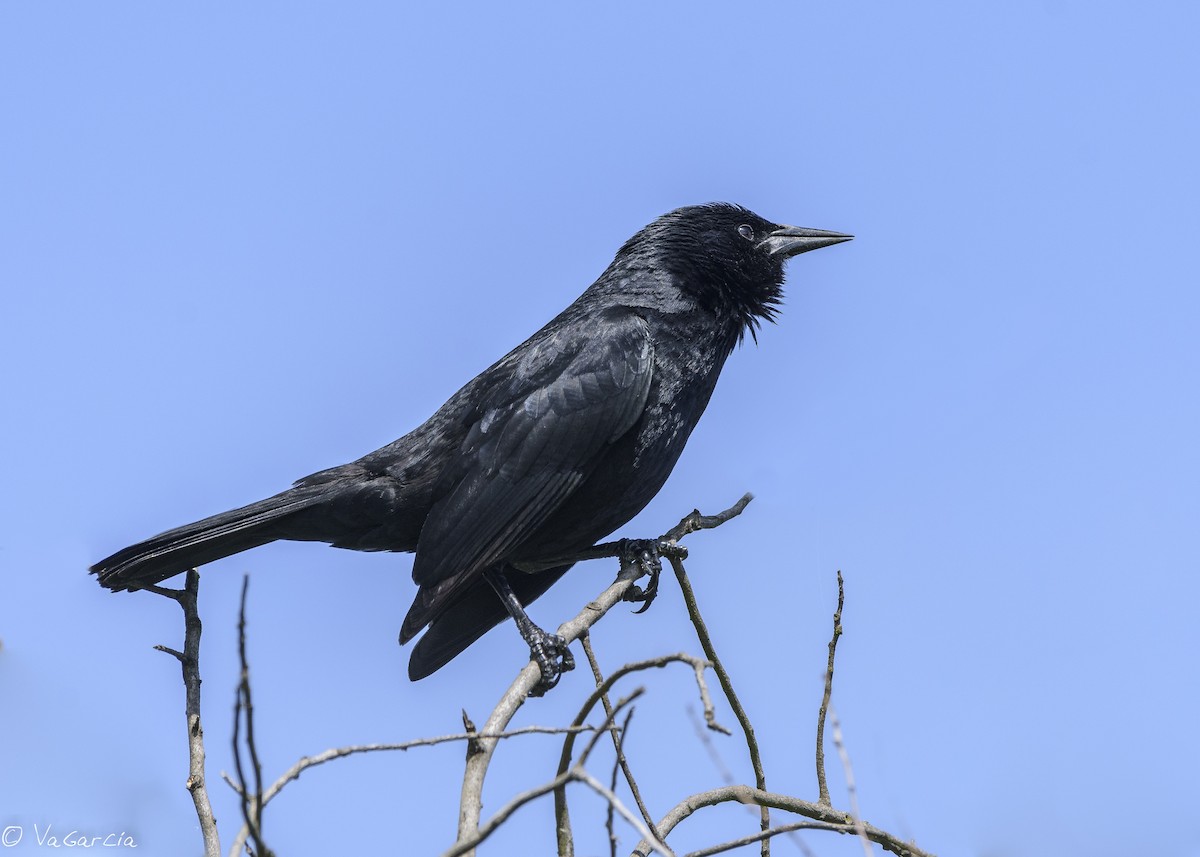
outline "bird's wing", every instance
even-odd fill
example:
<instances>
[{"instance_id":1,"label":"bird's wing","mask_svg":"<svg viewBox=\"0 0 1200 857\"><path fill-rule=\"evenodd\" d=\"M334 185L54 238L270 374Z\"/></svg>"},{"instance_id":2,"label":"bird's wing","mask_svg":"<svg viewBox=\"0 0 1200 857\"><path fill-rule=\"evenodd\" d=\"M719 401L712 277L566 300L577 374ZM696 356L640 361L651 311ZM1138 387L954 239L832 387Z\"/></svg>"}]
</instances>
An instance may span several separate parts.
<instances>
[{"instance_id":1,"label":"bird's wing","mask_svg":"<svg viewBox=\"0 0 1200 857\"><path fill-rule=\"evenodd\" d=\"M412 577L422 588L403 626L402 641L410 638L452 602L456 594L534 533L590 473L605 448L626 433L643 414L652 375L652 345L646 320L632 313L615 311L584 329L557 333L518 356L505 381L495 387L475 413L458 458L445 470L435 491L436 499L422 528Z\"/></svg>"}]
</instances>

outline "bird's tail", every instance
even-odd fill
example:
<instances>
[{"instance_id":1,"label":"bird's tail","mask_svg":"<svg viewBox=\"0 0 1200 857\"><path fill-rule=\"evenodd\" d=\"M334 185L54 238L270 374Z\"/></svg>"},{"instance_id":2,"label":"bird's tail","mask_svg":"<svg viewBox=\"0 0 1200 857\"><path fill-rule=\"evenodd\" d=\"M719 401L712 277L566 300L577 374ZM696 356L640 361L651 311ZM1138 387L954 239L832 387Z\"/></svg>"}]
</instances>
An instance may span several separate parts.
<instances>
[{"instance_id":1,"label":"bird's tail","mask_svg":"<svg viewBox=\"0 0 1200 857\"><path fill-rule=\"evenodd\" d=\"M284 519L327 498L324 486L294 488L258 502L173 529L119 551L92 566L89 571L97 575L100 585L116 591L136 589L142 586L156 584L181 572L281 538L275 527Z\"/></svg>"}]
</instances>

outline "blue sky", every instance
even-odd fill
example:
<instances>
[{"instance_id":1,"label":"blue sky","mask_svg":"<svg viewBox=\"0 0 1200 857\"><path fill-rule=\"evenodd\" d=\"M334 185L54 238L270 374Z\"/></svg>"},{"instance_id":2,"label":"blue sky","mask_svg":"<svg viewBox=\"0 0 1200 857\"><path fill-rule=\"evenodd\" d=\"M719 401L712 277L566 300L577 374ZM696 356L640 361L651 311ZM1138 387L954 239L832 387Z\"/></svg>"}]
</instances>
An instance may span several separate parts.
<instances>
[{"instance_id":1,"label":"blue sky","mask_svg":"<svg viewBox=\"0 0 1200 857\"><path fill-rule=\"evenodd\" d=\"M84 571L91 562L139 538L278 491L297 477L362 455L416 426L455 389L554 315L598 275L623 240L659 213L693 202L736 200L772 220L855 233L856 242L793 260L781 322L735 354L671 481L622 535L657 535L694 506L714 512L750 489L758 498L738 522L692 539L689 567L709 623L759 731L770 787L813 799L812 738L839 567L848 590L835 694L866 818L942 855L1200 854L1187 832L1197 816L1200 466L1198 214L1197 7L1044 0L1003 4L606 3L401 8L399 4L5 4L0 10L0 321L7 487L0 538L0 824L28 831L14 853L36 853L32 828L133 833L144 854L200 854L189 796L178 666L150 646L180 644L178 608L148 595L109 596ZM516 633L503 627L427 682L409 684L396 634L413 592L409 559L285 543L204 568L201 596L209 782L227 848L238 812L225 785L236 665L235 613L242 572L251 573L249 632L260 745L269 780L302 755L341 745L456 732L461 707L481 722L525 657ZM454 836L462 748L345 760L307 774L267 809L266 839L279 853L440 852ZM721 778L692 734L688 674L649 675L630 738L631 760L656 814ZM671 580L648 615L614 611L593 634L604 665L697 647ZM552 738L501 748L484 812L547 778L557 754ZM612 567L582 565L533 609L535 620L556 626L604 587ZM485 853L551 853L550 808L529 806ZM754 817L729 807L696 816L677 831L680 851L753 830ZM589 685L582 671L521 713L518 725L566 723ZM598 802L579 794L580 853L607 853ZM753 779L736 740L716 740L738 780ZM818 854L860 854L858 842L808 836ZM835 803L848 803L837 766L830 774Z\"/></svg>"}]
</instances>

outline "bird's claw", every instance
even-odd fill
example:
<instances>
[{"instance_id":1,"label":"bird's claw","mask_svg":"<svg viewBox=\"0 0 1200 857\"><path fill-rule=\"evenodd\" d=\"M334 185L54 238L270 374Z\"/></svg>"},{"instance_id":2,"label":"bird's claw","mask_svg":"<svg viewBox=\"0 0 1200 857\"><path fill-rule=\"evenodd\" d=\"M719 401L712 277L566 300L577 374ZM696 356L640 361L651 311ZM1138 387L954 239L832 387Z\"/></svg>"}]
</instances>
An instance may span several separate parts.
<instances>
[{"instance_id":1,"label":"bird's claw","mask_svg":"<svg viewBox=\"0 0 1200 857\"><path fill-rule=\"evenodd\" d=\"M563 673L575 669L575 662L564 637L539 630L540 636L535 636L530 642L531 659L538 664L541 674L539 681L529 692L529 696L540 697L557 685Z\"/></svg>"},{"instance_id":2,"label":"bird's claw","mask_svg":"<svg viewBox=\"0 0 1200 857\"><path fill-rule=\"evenodd\" d=\"M620 556L622 570L621 575L635 580L646 574L649 578L645 588L632 584L624 594L623 600L643 604L635 613L639 614L645 612L657 597L660 577L662 569L660 544L655 540L623 540Z\"/></svg>"}]
</instances>

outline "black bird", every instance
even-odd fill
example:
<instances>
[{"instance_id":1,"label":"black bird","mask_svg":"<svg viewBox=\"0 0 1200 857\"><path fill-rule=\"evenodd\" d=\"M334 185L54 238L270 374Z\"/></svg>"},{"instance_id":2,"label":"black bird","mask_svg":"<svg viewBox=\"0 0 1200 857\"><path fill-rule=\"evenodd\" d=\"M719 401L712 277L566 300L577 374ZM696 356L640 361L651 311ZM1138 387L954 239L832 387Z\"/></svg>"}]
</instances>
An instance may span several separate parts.
<instances>
[{"instance_id":1,"label":"black bird","mask_svg":"<svg viewBox=\"0 0 1200 857\"><path fill-rule=\"evenodd\" d=\"M419 590L399 632L402 645L428 627L411 654L409 676L417 681L440 668L510 614L542 670L542 693L572 664L563 640L534 626L521 608L540 596L571 567L544 562L583 550L633 518L661 490L709 400L724 362L748 331L754 337L762 319L773 320L780 304L785 259L848 240L848 234L774 224L739 206L721 203L681 208L655 220L624 243L605 272L578 299L536 333L459 390L426 422L402 438L354 462L313 474L273 497L163 533L120 551L91 567L103 586L120 591L157 583L189 569L278 539L316 541L360 551L416 551L412 575Z\"/></svg>"}]
</instances>

